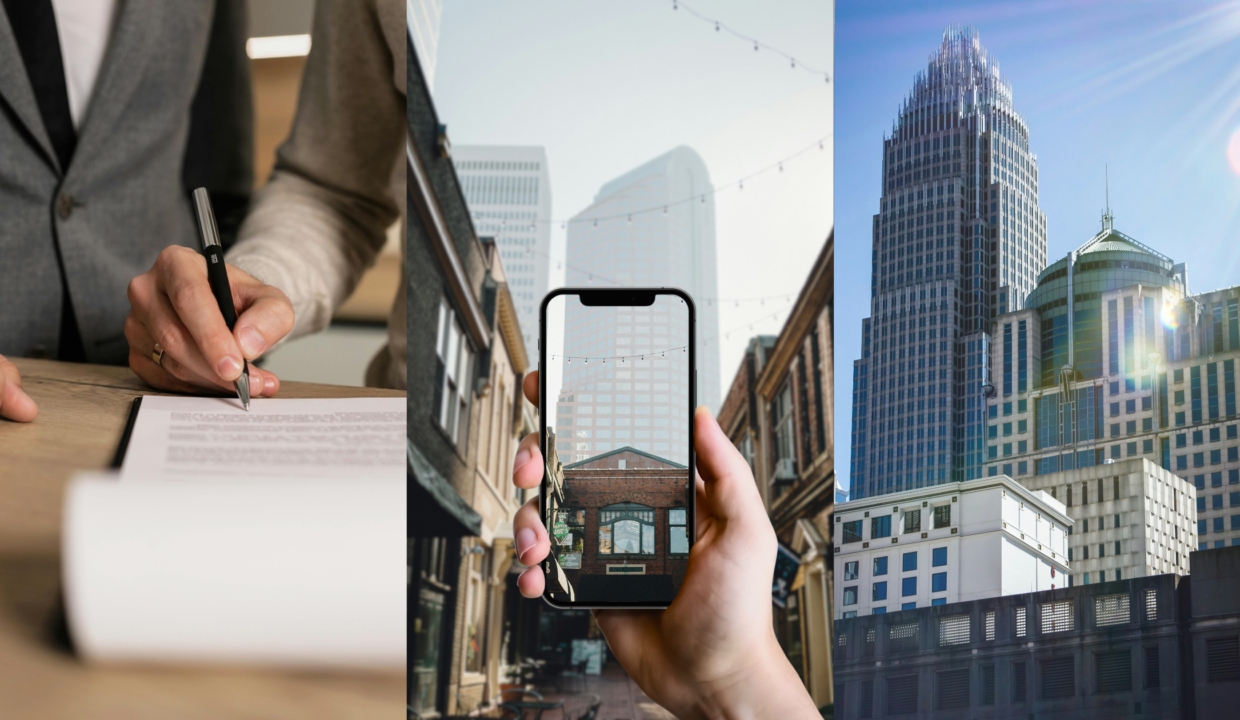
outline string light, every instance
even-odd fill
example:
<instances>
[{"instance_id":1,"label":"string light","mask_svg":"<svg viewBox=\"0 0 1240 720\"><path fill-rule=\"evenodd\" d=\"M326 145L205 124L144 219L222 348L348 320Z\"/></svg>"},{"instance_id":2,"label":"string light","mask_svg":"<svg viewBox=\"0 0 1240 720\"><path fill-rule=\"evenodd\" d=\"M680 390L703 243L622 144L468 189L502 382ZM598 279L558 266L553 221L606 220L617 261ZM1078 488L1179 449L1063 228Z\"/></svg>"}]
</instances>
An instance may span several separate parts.
<instances>
[{"instance_id":1,"label":"string light","mask_svg":"<svg viewBox=\"0 0 1240 720\"><path fill-rule=\"evenodd\" d=\"M797 69L797 63L795 57L769 45L760 42L756 39L737 32L718 20L704 16L685 4L686 11L699 20L714 24L716 32L727 30L731 35L754 44L754 52L758 51L760 47L764 47L773 52L790 60L792 69ZM827 72L813 68L802 62L801 69L812 74L823 76L829 84L831 76ZM681 0L673 0L673 10L677 10Z\"/></svg>"},{"instance_id":2,"label":"string light","mask_svg":"<svg viewBox=\"0 0 1240 720\"><path fill-rule=\"evenodd\" d=\"M769 172L778 170L785 164L795 160L806 154L816 146L822 151L825 141L833 137L833 132L828 134L800 150L774 162L756 171L698 195L691 195L680 200L610 215L593 216L589 218L568 218L537 220L532 221L532 226L541 223L551 225L557 223L561 225L561 229L566 230L568 224L582 223L588 220L597 228L599 221L614 220L658 212L666 212L668 208L692 202L696 196L702 204L706 203L707 197Z\"/></svg>"}]
</instances>

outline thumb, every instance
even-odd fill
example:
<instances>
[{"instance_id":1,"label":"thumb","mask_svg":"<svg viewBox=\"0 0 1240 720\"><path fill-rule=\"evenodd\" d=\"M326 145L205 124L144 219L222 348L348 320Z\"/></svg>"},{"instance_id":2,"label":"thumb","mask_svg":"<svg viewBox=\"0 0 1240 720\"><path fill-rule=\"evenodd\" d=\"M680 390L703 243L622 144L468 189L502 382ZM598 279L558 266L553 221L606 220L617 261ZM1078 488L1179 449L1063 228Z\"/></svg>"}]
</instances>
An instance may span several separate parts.
<instances>
[{"instance_id":1,"label":"thumb","mask_svg":"<svg viewBox=\"0 0 1240 720\"><path fill-rule=\"evenodd\" d=\"M764 507L749 465L734 446L705 406L700 406L695 413L695 426L694 443L697 456L697 469L704 483L704 495L710 513L725 520L744 517L758 513L766 520Z\"/></svg>"},{"instance_id":2,"label":"thumb","mask_svg":"<svg viewBox=\"0 0 1240 720\"><path fill-rule=\"evenodd\" d=\"M37 404L22 390L20 376L16 367L12 363L0 356L0 416L18 422L32 422L38 414Z\"/></svg>"},{"instance_id":3,"label":"thumb","mask_svg":"<svg viewBox=\"0 0 1240 720\"><path fill-rule=\"evenodd\" d=\"M292 330L295 318L291 304L285 294L276 288L269 286L261 286L248 300L246 306L237 319L234 329L234 335L246 359L253 361L282 339Z\"/></svg>"}]
</instances>

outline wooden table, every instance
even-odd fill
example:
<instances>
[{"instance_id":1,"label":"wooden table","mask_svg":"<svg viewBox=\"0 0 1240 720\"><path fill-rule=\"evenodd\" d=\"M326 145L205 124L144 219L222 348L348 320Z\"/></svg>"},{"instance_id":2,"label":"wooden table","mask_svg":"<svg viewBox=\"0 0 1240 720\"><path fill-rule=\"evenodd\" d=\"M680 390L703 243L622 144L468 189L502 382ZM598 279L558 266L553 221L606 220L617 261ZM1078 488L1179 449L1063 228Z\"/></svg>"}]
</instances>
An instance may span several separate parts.
<instances>
[{"instance_id":1,"label":"wooden table","mask_svg":"<svg viewBox=\"0 0 1240 720\"><path fill-rule=\"evenodd\" d=\"M139 720L249 718L353 718L369 720L401 717L406 698L405 673L337 673L264 669L88 666L50 642L46 631L59 589L59 542L63 494L66 483L76 471L108 467L112 459L134 396L155 393L127 368L15 359L26 391L40 407L35 423L19 424L0 419L0 720L12 718L89 718ZM278 397L300 398L319 397L403 396L396 391L284 382Z\"/></svg>"}]
</instances>

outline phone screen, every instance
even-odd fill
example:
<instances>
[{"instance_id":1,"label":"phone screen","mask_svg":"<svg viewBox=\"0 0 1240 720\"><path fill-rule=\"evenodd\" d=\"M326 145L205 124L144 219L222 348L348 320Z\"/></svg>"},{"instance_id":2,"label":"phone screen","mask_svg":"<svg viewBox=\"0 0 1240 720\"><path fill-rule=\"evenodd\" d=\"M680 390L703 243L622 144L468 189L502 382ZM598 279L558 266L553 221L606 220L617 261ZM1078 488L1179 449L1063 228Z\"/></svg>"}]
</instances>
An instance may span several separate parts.
<instances>
[{"instance_id":1,"label":"phone screen","mask_svg":"<svg viewBox=\"0 0 1240 720\"><path fill-rule=\"evenodd\" d=\"M542 440L546 465L540 505L553 549L545 564L546 598L552 605L580 607L665 607L674 599L684 578L694 533L693 415L695 397L694 310L691 298L682 291L667 289L561 289L549 295L542 306L541 395Z\"/></svg>"}]
</instances>

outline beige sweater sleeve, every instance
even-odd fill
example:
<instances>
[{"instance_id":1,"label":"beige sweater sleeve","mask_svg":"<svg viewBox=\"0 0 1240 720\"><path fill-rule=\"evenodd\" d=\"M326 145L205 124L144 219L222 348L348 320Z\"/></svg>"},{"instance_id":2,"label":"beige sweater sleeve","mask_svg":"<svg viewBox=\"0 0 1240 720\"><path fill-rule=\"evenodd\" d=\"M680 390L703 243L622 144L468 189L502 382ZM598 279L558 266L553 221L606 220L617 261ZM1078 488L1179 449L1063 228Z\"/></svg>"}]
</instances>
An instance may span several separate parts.
<instances>
[{"instance_id":1,"label":"beige sweater sleeve","mask_svg":"<svg viewBox=\"0 0 1240 720\"><path fill-rule=\"evenodd\" d=\"M401 166L405 116L405 80L404 5L398 0L319 0L316 6L311 48L302 82L296 118L289 137L279 150L272 177L256 196L255 203L227 257L229 262L289 295L295 314L295 326L286 340L325 328L384 244L386 230L401 216L404 173Z\"/></svg>"}]
</instances>

